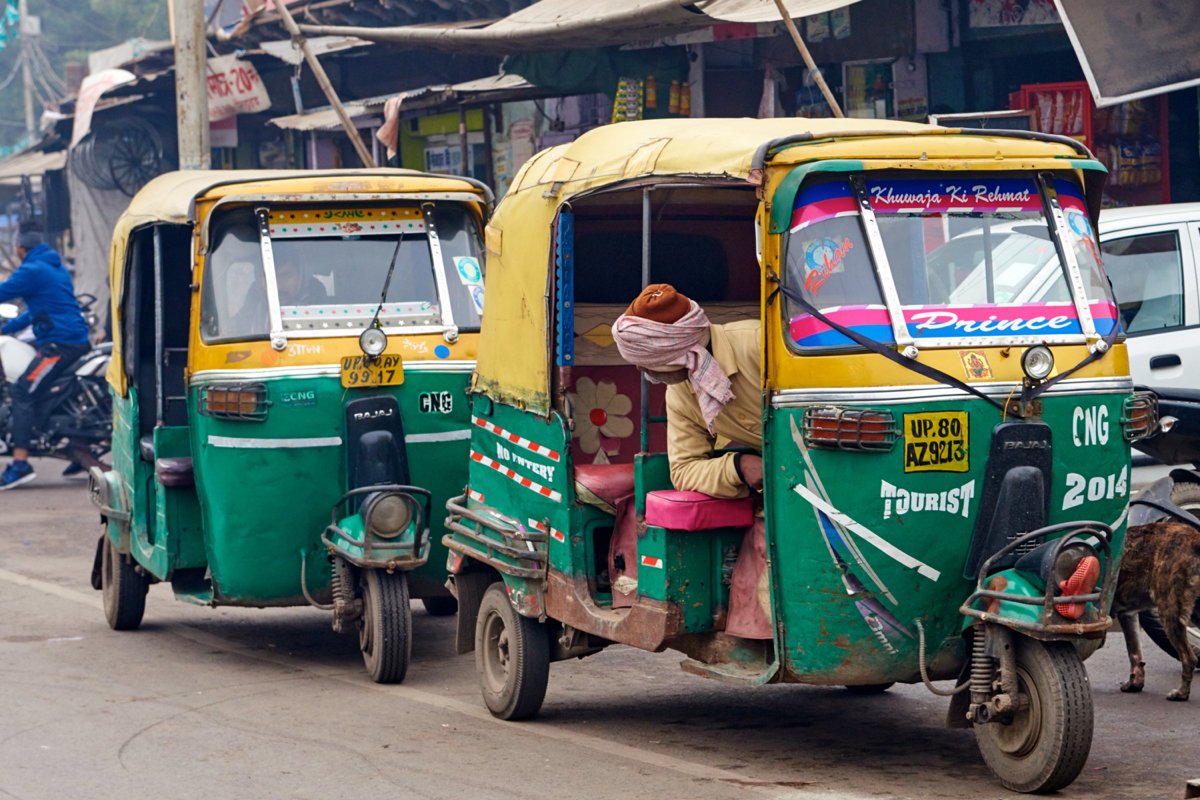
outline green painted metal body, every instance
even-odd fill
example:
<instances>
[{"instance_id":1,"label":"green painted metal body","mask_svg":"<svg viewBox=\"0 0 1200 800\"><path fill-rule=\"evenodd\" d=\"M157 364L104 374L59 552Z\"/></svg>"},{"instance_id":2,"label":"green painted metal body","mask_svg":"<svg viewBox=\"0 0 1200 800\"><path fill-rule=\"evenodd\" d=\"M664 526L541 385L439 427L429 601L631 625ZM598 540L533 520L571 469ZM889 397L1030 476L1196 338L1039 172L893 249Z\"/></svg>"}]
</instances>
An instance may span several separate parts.
<instances>
[{"instance_id":1,"label":"green painted metal body","mask_svg":"<svg viewBox=\"0 0 1200 800\"><path fill-rule=\"evenodd\" d=\"M137 387L131 387L129 398L115 397L113 466L118 492L131 516L128 524L110 519L108 534L121 552L130 552L156 579L171 581L180 598L213 605L272 606L306 605L300 574L314 599L328 600L331 573L321 535L334 518L334 506L347 490L345 402L360 397L389 393L397 399L403 420L411 482L433 492L429 557L409 575L413 597L445 595L441 515L435 512L466 483L468 411L466 371L423 370L418 361L407 366L403 385L370 389L344 389L337 376L295 377L282 370L280 376L265 378L270 409L264 421L213 419L197 411L198 386L190 388L187 427L155 429L155 457L191 456L195 486L168 488L156 480L154 464L141 456L137 433ZM453 407L423 412L418 398L429 392L449 392ZM263 440L326 440L330 443L297 447L261 446ZM302 404L283 402L299 391L307 400ZM228 446L249 440L254 446Z\"/></svg>"},{"instance_id":2,"label":"green painted metal body","mask_svg":"<svg viewBox=\"0 0 1200 800\"><path fill-rule=\"evenodd\" d=\"M974 399L869 406L890 409L899 421L904 415L951 411L967 414L969 460L965 471L905 471L906 444L903 436L889 453L808 449L799 433L803 408L775 409L765 412L766 514L771 603L776 624L776 664L763 666L756 678L838 685L918 680L918 619L924 628L927 660L944 677L953 675L965 659L961 632L968 621L958 609L976 585L963 573L977 519L992 434L1001 417L997 408ZM566 429L557 414L546 419L476 395L474 412L503 430L501 435L473 427L470 505L511 529L545 524L551 533L546 545L549 570L596 587L597 565L594 532L613 527L613 516L575 500ZM1131 458L1119 425L1125 393L1045 396L1041 414L1054 436L1048 524L1094 519L1114 527L1113 553L1121 553ZM680 625L661 646L672 647L693 634L715 633L728 602L730 572L743 536L743 530L679 531L644 525L638 531L638 558L662 559L663 568L638 570L638 601L662 602L677 611ZM504 568L526 563L499 555L500 571L523 614L546 617L547 579L512 576ZM635 497L640 517L647 491L670 488L664 453L638 455ZM803 486L868 533L851 533L852 550L796 486ZM1081 440L1080 411L1103 407L1112 424L1104 442ZM1028 575L1011 571L1010 590L1036 598L1043 591ZM558 462L511 444L513 437L542 445L561 455ZM1019 619L1036 622L1040 605L1001 604ZM562 499L551 499L520 483L521 477L539 482ZM612 600L608 593L596 592L593 599L601 610ZM745 659L762 659L758 651L746 651Z\"/></svg>"}]
</instances>

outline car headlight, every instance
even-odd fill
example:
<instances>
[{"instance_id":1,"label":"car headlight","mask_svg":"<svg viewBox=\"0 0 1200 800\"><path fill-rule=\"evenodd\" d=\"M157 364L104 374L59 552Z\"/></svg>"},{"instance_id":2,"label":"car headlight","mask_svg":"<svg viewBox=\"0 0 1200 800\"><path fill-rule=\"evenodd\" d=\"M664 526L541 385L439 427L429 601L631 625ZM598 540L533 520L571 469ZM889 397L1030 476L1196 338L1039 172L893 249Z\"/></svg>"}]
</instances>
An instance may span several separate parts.
<instances>
[{"instance_id":1,"label":"car headlight","mask_svg":"<svg viewBox=\"0 0 1200 800\"><path fill-rule=\"evenodd\" d=\"M383 353L387 345L387 336L383 331L375 327L371 327L364 330L359 337L359 345L361 350L369 357L376 357Z\"/></svg>"},{"instance_id":2,"label":"car headlight","mask_svg":"<svg viewBox=\"0 0 1200 800\"><path fill-rule=\"evenodd\" d=\"M1049 348L1043 345L1036 345L1025 350L1021 358L1021 364L1024 374L1032 380L1042 381L1051 374L1054 367L1054 357Z\"/></svg>"},{"instance_id":3,"label":"car headlight","mask_svg":"<svg viewBox=\"0 0 1200 800\"><path fill-rule=\"evenodd\" d=\"M407 529L412 519L412 510L409 502L404 496L393 493L381 493L372 496L367 500L362 511L364 525L367 531L379 537L388 539L397 537Z\"/></svg>"}]
</instances>

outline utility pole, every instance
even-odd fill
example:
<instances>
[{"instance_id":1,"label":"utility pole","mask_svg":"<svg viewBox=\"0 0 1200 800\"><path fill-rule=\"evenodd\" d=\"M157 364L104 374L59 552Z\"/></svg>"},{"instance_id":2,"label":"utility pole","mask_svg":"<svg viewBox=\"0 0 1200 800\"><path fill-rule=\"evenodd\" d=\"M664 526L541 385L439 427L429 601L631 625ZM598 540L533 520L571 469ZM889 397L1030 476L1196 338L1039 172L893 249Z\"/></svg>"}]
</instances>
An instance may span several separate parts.
<instances>
[{"instance_id":1,"label":"utility pole","mask_svg":"<svg viewBox=\"0 0 1200 800\"><path fill-rule=\"evenodd\" d=\"M33 82L31 66L32 54L30 48L34 46L34 40L40 32L39 19L29 17L27 9L27 0L19 0L18 9L19 16L18 29L21 42L21 51L20 55L23 85L26 131L29 143L33 142L37 129L37 122L34 112L33 89Z\"/></svg>"},{"instance_id":2,"label":"utility pole","mask_svg":"<svg viewBox=\"0 0 1200 800\"><path fill-rule=\"evenodd\" d=\"M179 164L181 169L208 169L211 165L211 156L208 112L206 42L203 0L169 0L174 41Z\"/></svg>"}]
</instances>

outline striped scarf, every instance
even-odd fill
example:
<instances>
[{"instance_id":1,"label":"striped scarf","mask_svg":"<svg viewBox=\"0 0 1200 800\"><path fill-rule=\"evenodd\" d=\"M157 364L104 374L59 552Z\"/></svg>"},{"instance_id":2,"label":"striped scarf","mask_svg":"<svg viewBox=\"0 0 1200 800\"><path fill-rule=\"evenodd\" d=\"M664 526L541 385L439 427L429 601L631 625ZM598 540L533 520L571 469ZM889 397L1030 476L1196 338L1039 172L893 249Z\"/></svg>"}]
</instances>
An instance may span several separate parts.
<instances>
[{"instance_id":1,"label":"striped scarf","mask_svg":"<svg viewBox=\"0 0 1200 800\"><path fill-rule=\"evenodd\" d=\"M640 367L685 367L709 433L715 435L713 423L725 405L733 399L730 380L722 367L705 347L705 339L710 327L709 319L695 301L691 301L690 311L674 323L663 323L636 316L621 315L612 326L613 337L622 358Z\"/></svg>"}]
</instances>

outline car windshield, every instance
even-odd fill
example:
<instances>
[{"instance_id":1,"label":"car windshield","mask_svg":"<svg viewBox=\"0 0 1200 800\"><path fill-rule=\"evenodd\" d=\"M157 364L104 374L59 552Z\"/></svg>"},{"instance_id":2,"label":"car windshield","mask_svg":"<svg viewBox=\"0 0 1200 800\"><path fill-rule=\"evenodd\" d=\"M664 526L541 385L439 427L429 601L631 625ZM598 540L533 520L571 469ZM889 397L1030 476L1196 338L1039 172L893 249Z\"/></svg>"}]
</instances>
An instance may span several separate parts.
<instances>
[{"instance_id":1,"label":"car windshield","mask_svg":"<svg viewBox=\"0 0 1200 800\"><path fill-rule=\"evenodd\" d=\"M461 330L478 330L482 304L482 259L476 219L464 206L442 205L427 217L420 208L272 210L270 218L270 235L283 331L357 335L376 313L386 280L388 289L378 318L388 331L449 324L439 296L439 282L445 281L454 323ZM251 208L229 210L214 222L203 281L201 303L202 335L208 342L266 338L271 326L258 225ZM396 264L387 278L394 255Z\"/></svg>"},{"instance_id":2,"label":"car windshield","mask_svg":"<svg viewBox=\"0 0 1200 800\"><path fill-rule=\"evenodd\" d=\"M969 176L965 179L871 179L864 184L909 334L918 340L1068 334L1081 333L1066 270L1061 262L1037 187L1031 178ZM894 342L890 318L867 245L853 190L847 181L835 179L806 187L797 196L787 243L787 283L827 317L877 341ZM1073 248L1098 332L1109 333L1115 320L1115 307L1098 259L1096 240L1078 186L1059 179L1055 186L1067 223L1067 245ZM793 342L802 347L846 346L852 342L789 301L787 310Z\"/></svg>"}]
</instances>

